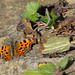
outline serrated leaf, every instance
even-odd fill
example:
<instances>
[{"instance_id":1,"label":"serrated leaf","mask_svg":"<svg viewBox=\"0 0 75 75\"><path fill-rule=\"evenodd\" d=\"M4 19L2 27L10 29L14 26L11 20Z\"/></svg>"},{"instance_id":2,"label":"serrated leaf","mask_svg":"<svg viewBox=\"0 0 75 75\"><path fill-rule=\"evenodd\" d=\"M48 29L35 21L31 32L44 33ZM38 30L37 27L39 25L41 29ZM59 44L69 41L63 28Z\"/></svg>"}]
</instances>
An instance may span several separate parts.
<instances>
[{"instance_id":1,"label":"serrated leaf","mask_svg":"<svg viewBox=\"0 0 75 75\"><path fill-rule=\"evenodd\" d=\"M69 59L67 55L66 55L64 59L63 59L59 62L56 63L56 64L59 68L60 66L62 70L65 69L68 63Z\"/></svg>"},{"instance_id":2,"label":"serrated leaf","mask_svg":"<svg viewBox=\"0 0 75 75\"><path fill-rule=\"evenodd\" d=\"M41 16L38 12L37 15L36 13L37 17L41 17Z\"/></svg>"},{"instance_id":3,"label":"serrated leaf","mask_svg":"<svg viewBox=\"0 0 75 75\"><path fill-rule=\"evenodd\" d=\"M29 19L30 20L34 22L37 20L38 20L37 16L38 15L34 14L30 16Z\"/></svg>"},{"instance_id":4,"label":"serrated leaf","mask_svg":"<svg viewBox=\"0 0 75 75\"><path fill-rule=\"evenodd\" d=\"M38 0L36 3L32 2L28 2L26 8L26 9L22 15L22 17L27 18L28 18L32 15L36 13L40 5L40 2Z\"/></svg>"},{"instance_id":5,"label":"serrated leaf","mask_svg":"<svg viewBox=\"0 0 75 75\"><path fill-rule=\"evenodd\" d=\"M30 12L25 11L21 16L24 18L27 18L31 16ZM29 14L29 15L28 16L28 14Z\"/></svg>"},{"instance_id":6,"label":"serrated leaf","mask_svg":"<svg viewBox=\"0 0 75 75\"><path fill-rule=\"evenodd\" d=\"M40 5L40 1L37 1L35 4L35 8L36 6L35 11L36 12L37 11Z\"/></svg>"},{"instance_id":7,"label":"serrated leaf","mask_svg":"<svg viewBox=\"0 0 75 75\"><path fill-rule=\"evenodd\" d=\"M26 10L27 11L31 14L31 15L36 13L40 5L40 2L39 1L35 3L33 2L27 3ZM28 15L29 15L29 14L28 13Z\"/></svg>"},{"instance_id":8,"label":"serrated leaf","mask_svg":"<svg viewBox=\"0 0 75 75\"><path fill-rule=\"evenodd\" d=\"M54 64L50 63L46 64L42 64L38 66L37 67L38 70L42 71L46 72L44 71L49 72L53 72L55 68Z\"/></svg>"},{"instance_id":9,"label":"serrated leaf","mask_svg":"<svg viewBox=\"0 0 75 75\"><path fill-rule=\"evenodd\" d=\"M45 22L46 24L48 21L48 17L46 16L42 16L42 18L40 20Z\"/></svg>"}]
</instances>

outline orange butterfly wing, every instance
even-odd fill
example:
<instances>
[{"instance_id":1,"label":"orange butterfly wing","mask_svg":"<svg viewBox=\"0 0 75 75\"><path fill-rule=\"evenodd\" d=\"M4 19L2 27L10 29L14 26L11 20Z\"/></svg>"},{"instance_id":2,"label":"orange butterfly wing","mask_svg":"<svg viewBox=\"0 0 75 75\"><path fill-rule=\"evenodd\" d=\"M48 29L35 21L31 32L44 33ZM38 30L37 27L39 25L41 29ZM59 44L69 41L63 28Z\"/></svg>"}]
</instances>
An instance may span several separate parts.
<instances>
[{"instance_id":1,"label":"orange butterfly wing","mask_svg":"<svg viewBox=\"0 0 75 75\"><path fill-rule=\"evenodd\" d=\"M14 57L13 56L17 55L15 56L20 56L26 53L31 49L31 45L34 43L36 43L35 39L31 38L30 39L26 39L17 43L16 42L16 46L13 45L13 48L11 44L10 46L8 45L9 46L4 46L0 47L0 58L6 60L10 60ZM12 48L12 49L11 50L11 48Z\"/></svg>"},{"instance_id":2,"label":"orange butterfly wing","mask_svg":"<svg viewBox=\"0 0 75 75\"><path fill-rule=\"evenodd\" d=\"M0 58L3 59L7 60L11 60L9 49L9 46L4 46L0 47Z\"/></svg>"},{"instance_id":3,"label":"orange butterfly wing","mask_svg":"<svg viewBox=\"0 0 75 75\"><path fill-rule=\"evenodd\" d=\"M16 44L17 48L16 46L17 49L16 50L17 56L20 56L26 53L31 49L31 45L34 43L34 39L32 38L28 39L26 39L17 43Z\"/></svg>"}]
</instances>

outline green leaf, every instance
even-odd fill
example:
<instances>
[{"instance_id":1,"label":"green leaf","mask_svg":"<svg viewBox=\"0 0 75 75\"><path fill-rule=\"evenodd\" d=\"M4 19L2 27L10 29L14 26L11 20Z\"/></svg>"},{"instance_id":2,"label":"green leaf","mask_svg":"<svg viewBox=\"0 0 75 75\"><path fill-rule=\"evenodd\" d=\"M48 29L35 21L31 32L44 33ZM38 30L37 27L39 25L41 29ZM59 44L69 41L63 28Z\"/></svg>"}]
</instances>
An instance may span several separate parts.
<instances>
[{"instance_id":1,"label":"green leaf","mask_svg":"<svg viewBox=\"0 0 75 75\"><path fill-rule=\"evenodd\" d=\"M53 72L49 73L50 72L46 72L42 71L44 72L40 71L28 70L30 71L24 72L24 75L53 75Z\"/></svg>"},{"instance_id":2,"label":"green leaf","mask_svg":"<svg viewBox=\"0 0 75 75\"><path fill-rule=\"evenodd\" d=\"M58 18L58 16L56 15L52 12L49 14L50 18L54 20Z\"/></svg>"},{"instance_id":3,"label":"green leaf","mask_svg":"<svg viewBox=\"0 0 75 75\"><path fill-rule=\"evenodd\" d=\"M48 17L46 16L42 16L42 18L40 20L45 22L46 24L48 21Z\"/></svg>"},{"instance_id":4,"label":"green leaf","mask_svg":"<svg viewBox=\"0 0 75 75\"><path fill-rule=\"evenodd\" d=\"M41 72L43 75L53 75L53 72L43 72L45 71Z\"/></svg>"},{"instance_id":5,"label":"green leaf","mask_svg":"<svg viewBox=\"0 0 75 75\"><path fill-rule=\"evenodd\" d=\"M37 15L36 13L37 17L41 17L41 16L38 12Z\"/></svg>"},{"instance_id":6,"label":"green leaf","mask_svg":"<svg viewBox=\"0 0 75 75\"><path fill-rule=\"evenodd\" d=\"M50 63L46 64L42 64L38 66L37 67L38 70L46 72L53 72L55 68L54 64Z\"/></svg>"},{"instance_id":7,"label":"green leaf","mask_svg":"<svg viewBox=\"0 0 75 75\"><path fill-rule=\"evenodd\" d=\"M50 16L50 21L48 25L50 27L54 25L55 18L56 19L59 17L52 12L48 15Z\"/></svg>"},{"instance_id":8,"label":"green leaf","mask_svg":"<svg viewBox=\"0 0 75 75\"><path fill-rule=\"evenodd\" d=\"M64 59L63 59L59 62L56 63L56 64L59 68L60 66L62 70L65 69L68 63L69 59L67 55L66 55Z\"/></svg>"},{"instance_id":9,"label":"green leaf","mask_svg":"<svg viewBox=\"0 0 75 75\"><path fill-rule=\"evenodd\" d=\"M50 27L54 25L54 20L58 18L58 16L56 14L55 16L53 12L52 12L49 14L50 18L50 22L48 24L49 28ZM41 17L41 19L40 20L45 22L46 24L48 22L48 18L47 13L46 11L46 15Z\"/></svg>"},{"instance_id":10,"label":"green leaf","mask_svg":"<svg viewBox=\"0 0 75 75\"><path fill-rule=\"evenodd\" d=\"M54 19L57 19L59 17L56 15L54 15Z\"/></svg>"},{"instance_id":11,"label":"green leaf","mask_svg":"<svg viewBox=\"0 0 75 75\"><path fill-rule=\"evenodd\" d=\"M37 20L38 20L37 16L38 15L34 14L30 16L29 19L30 20L34 22Z\"/></svg>"},{"instance_id":12,"label":"green leaf","mask_svg":"<svg viewBox=\"0 0 75 75\"><path fill-rule=\"evenodd\" d=\"M24 72L24 75L44 75L39 71L30 70L26 72Z\"/></svg>"},{"instance_id":13,"label":"green leaf","mask_svg":"<svg viewBox=\"0 0 75 75\"><path fill-rule=\"evenodd\" d=\"M25 11L21 16L24 18L27 18L31 16L30 12ZM28 16L28 14L29 14L29 15Z\"/></svg>"},{"instance_id":14,"label":"green leaf","mask_svg":"<svg viewBox=\"0 0 75 75\"><path fill-rule=\"evenodd\" d=\"M51 20L50 21L48 25L49 27L53 26L54 22L55 21Z\"/></svg>"},{"instance_id":15,"label":"green leaf","mask_svg":"<svg viewBox=\"0 0 75 75\"><path fill-rule=\"evenodd\" d=\"M46 13L45 11L45 16L42 16L40 20L45 22L46 24L48 21L47 11Z\"/></svg>"},{"instance_id":16,"label":"green leaf","mask_svg":"<svg viewBox=\"0 0 75 75\"><path fill-rule=\"evenodd\" d=\"M50 18L53 19L54 19L54 15L52 11L50 14Z\"/></svg>"},{"instance_id":17,"label":"green leaf","mask_svg":"<svg viewBox=\"0 0 75 75\"><path fill-rule=\"evenodd\" d=\"M27 18L28 18L32 15L36 13L40 5L40 2L38 0L36 3L32 2L28 2L26 8L26 9L22 15L22 17Z\"/></svg>"}]
</instances>

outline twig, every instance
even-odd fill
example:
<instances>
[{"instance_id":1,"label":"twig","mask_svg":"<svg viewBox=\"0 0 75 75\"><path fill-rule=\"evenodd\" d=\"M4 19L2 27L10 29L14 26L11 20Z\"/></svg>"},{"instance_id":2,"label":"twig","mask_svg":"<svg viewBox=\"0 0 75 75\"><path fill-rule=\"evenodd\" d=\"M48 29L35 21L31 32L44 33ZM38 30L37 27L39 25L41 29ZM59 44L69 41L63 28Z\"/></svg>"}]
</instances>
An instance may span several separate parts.
<instances>
[{"instance_id":1,"label":"twig","mask_svg":"<svg viewBox=\"0 0 75 75\"><path fill-rule=\"evenodd\" d=\"M48 18L47 26L49 24L50 20L49 12L47 8L46 7L46 11Z\"/></svg>"}]
</instances>

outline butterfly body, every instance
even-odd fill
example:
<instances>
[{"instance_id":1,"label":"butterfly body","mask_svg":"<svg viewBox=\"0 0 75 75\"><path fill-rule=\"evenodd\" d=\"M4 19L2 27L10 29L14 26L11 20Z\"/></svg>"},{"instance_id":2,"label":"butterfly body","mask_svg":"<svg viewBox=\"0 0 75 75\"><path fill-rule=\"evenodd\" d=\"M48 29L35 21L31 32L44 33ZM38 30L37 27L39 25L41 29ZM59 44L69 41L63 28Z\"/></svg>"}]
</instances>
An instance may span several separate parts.
<instances>
[{"instance_id":1,"label":"butterfly body","mask_svg":"<svg viewBox=\"0 0 75 75\"><path fill-rule=\"evenodd\" d=\"M41 39L40 35L36 30L35 32L35 27L31 25L31 22L23 18L20 19L22 20L18 23L17 27L17 31L23 31L23 35L25 38L28 37L32 37L33 39L33 37L37 39L38 43L40 42L40 37Z\"/></svg>"},{"instance_id":2,"label":"butterfly body","mask_svg":"<svg viewBox=\"0 0 75 75\"><path fill-rule=\"evenodd\" d=\"M3 59L7 60L11 60L15 57L17 57L25 54L29 51L31 50L31 45L35 43L36 43L36 39L32 38L28 39L26 39L21 41L14 44L15 43L11 42L11 45L4 46L0 47L0 58Z\"/></svg>"}]
</instances>

